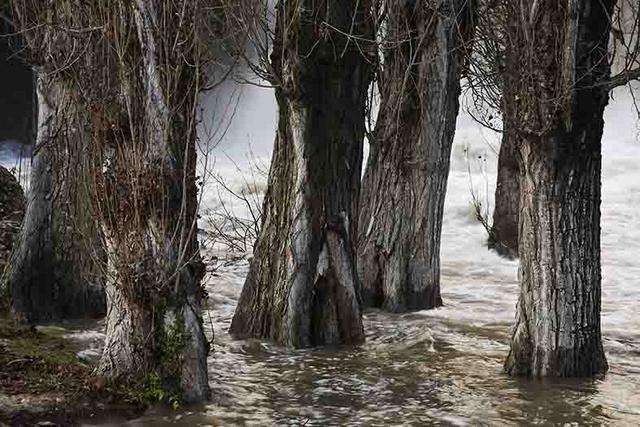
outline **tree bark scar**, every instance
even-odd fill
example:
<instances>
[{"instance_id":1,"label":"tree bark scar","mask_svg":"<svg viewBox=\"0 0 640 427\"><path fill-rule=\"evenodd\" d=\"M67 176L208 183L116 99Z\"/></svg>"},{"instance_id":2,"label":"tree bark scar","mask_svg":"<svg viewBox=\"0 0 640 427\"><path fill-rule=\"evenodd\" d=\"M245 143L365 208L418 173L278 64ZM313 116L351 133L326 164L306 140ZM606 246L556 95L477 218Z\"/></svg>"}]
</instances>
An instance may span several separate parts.
<instances>
[{"instance_id":1,"label":"tree bark scar","mask_svg":"<svg viewBox=\"0 0 640 427\"><path fill-rule=\"evenodd\" d=\"M280 82L275 91L279 109L278 126L263 213L263 226L254 249L255 254L230 329L234 335L272 339L279 343L295 347L330 344L353 344L364 340L360 310L357 302L353 229L352 219L357 210L355 203L359 190L361 153L364 131L367 91L371 78L371 66L361 52L369 50L365 43L356 44L343 34L370 34L372 24L368 2L346 3L330 0L327 4L332 13L326 14L310 3L290 5L287 0L277 3L275 48L271 58L276 81Z\"/></svg>"}]
</instances>

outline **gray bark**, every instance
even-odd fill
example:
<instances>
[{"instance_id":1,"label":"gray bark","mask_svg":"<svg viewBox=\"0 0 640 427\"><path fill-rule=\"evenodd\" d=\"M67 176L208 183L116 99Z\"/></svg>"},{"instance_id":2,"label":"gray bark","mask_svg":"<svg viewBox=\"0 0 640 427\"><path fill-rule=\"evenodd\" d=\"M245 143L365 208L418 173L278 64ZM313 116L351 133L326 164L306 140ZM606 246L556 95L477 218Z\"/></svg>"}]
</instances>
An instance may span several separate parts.
<instances>
[{"instance_id":1,"label":"gray bark","mask_svg":"<svg viewBox=\"0 0 640 427\"><path fill-rule=\"evenodd\" d=\"M514 72L511 83L519 95L519 106L511 112L521 136L518 146L522 175L520 197L520 275L521 288L510 352L505 364L506 372L515 375L546 376L590 376L606 372L607 364L602 345L600 319L601 297L600 242L601 163L601 140L604 122L603 112L608 100L606 84L610 73L607 57L609 25L613 2L597 0L564 3L550 0L541 2L537 11L515 9L512 21L519 26L513 31L510 66ZM525 66L532 63L537 67L531 75ZM536 20L528 20L528 13L538 13ZM535 32L532 46L528 36Z\"/></svg>"},{"instance_id":2,"label":"gray bark","mask_svg":"<svg viewBox=\"0 0 640 427\"><path fill-rule=\"evenodd\" d=\"M265 338L294 347L361 343L364 337L357 291L354 242L365 123L366 96L371 77L370 62L376 59L367 42L348 40L343 33L349 33L370 41L369 1L345 2L333 0L319 2L281 0L277 6L276 40L272 56L279 113L278 128L263 211L263 224L254 248L254 256L230 329L235 336Z\"/></svg>"},{"instance_id":3,"label":"gray bark","mask_svg":"<svg viewBox=\"0 0 640 427\"><path fill-rule=\"evenodd\" d=\"M510 129L506 119L499 153L497 183L495 195L495 208L493 214L493 220L489 238L489 248L493 249L501 255L510 258L516 258L518 254L518 235L519 221L520 173L518 164L517 141L517 133Z\"/></svg>"},{"instance_id":4,"label":"gray bark","mask_svg":"<svg viewBox=\"0 0 640 427\"><path fill-rule=\"evenodd\" d=\"M209 398L208 374L206 362L209 349L202 325L200 288L201 268L194 260L179 273L180 278L175 280L180 283L181 288L174 296L176 301L163 311L160 304L165 303L159 299L152 300L143 305L138 301L133 301L122 284L113 279L108 281L106 289L108 310L107 318L105 347L97 370L98 375L115 381L119 380L140 379L141 374L156 373L165 381L163 385L168 385L175 390L181 390L182 403L193 403L205 401ZM167 354L162 360L170 340L178 339L180 343L177 354ZM109 250L111 268L118 263L117 249Z\"/></svg>"},{"instance_id":5,"label":"gray bark","mask_svg":"<svg viewBox=\"0 0 640 427\"><path fill-rule=\"evenodd\" d=\"M79 173L68 174L72 154L68 151L76 137L64 124L63 111L70 106L63 87L55 81L42 77L38 81L39 112L38 135L32 162L31 178L24 221L12 255L6 277L11 296L12 311L18 319L28 322L50 321L70 318L102 316L105 312L105 299L102 278L96 263L102 255L100 251L100 238L97 227L89 215L88 196L74 180Z\"/></svg>"},{"instance_id":6,"label":"gray bark","mask_svg":"<svg viewBox=\"0 0 640 427\"><path fill-rule=\"evenodd\" d=\"M385 56L381 89L382 99L363 182L360 203L358 254L358 274L362 284L364 304L398 312L433 308L442 305L440 293L440 240L451 150L459 107L460 81L464 55L464 44L473 27L470 2L463 0L448 0L438 2L404 2L400 5L389 1L388 45L394 46Z\"/></svg>"},{"instance_id":7,"label":"gray bark","mask_svg":"<svg viewBox=\"0 0 640 427\"><path fill-rule=\"evenodd\" d=\"M130 5L139 48L130 52L125 66L139 70L135 74L128 68L121 74L131 80L123 81L125 104L132 107L127 114L140 112L141 116L129 117L119 126L134 126L124 134L140 132L140 141L125 140L116 134L105 175L106 197L102 202L106 218L104 224L109 264L107 329L105 346L98 370L99 375L115 380L136 378L152 372L160 376L165 387L180 391L183 403L201 402L209 398L207 363L208 345L203 329L201 314L202 289L200 285L204 270L197 239L196 142L194 108L198 75L194 68L183 63L196 63L191 51L182 52L186 57L165 56L165 44L174 39L166 34L159 35L160 27L172 32L180 26L170 19L161 23L166 14L177 19L166 3L143 0L137 0ZM167 72L169 64L175 84L169 88L162 72ZM130 179L132 172L140 177L142 182ZM143 150L132 144L143 144Z\"/></svg>"}]
</instances>

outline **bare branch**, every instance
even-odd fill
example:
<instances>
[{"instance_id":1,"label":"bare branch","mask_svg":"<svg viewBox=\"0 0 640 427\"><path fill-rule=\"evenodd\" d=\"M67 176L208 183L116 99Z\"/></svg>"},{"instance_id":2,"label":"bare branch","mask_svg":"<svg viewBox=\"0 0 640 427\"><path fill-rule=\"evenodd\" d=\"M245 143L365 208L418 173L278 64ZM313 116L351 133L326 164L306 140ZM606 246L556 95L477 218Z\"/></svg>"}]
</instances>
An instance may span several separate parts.
<instances>
[{"instance_id":1,"label":"bare branch","mask_svg":"<svg viewBox=\"0 0 640 427\"><path fill-rule=\"evenodd\" d=\"M610 91L618 87L626 85L635 80L640 80L640 67L635 69L625 70L610 78L607 84L607 89Z\"/></svg>"}]
</instances>

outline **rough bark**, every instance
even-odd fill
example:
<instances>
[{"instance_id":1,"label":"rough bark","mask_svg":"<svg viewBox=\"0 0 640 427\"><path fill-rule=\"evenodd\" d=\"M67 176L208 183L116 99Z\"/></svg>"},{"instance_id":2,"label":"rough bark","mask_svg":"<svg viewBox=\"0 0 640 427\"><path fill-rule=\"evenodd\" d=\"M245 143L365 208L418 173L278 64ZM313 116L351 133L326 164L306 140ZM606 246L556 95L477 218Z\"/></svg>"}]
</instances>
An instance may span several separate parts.
<instances>
[{"instance_id":1,"label":"rough bark","mask_svg":"<svg viewBox=\"0 0 640 427\"><path fill-rule=\"evenodd\" d=\"M109 163L104 177L107 197L101 200L109 263L107 332L104 351L98 369L98 374L113 379L139 379L141 375L157 374L168 391L179 393L183 402L201 402L209 397L207 364L208 344L203 331L201 313L202 289L200 285L204 270L197 239L197 215L195 106L199 76L193 65L197 60L190 44L181 54L165 45L184 36L188 23L176 22L179 17L168 3L145 0L137 0L129 5L133 20L120 22L121 26L130 25L137 36L137 47L132 47L122 65L123 91L128 117L117 126L130 126L124 134L137 136L128 140L119 133L112 135ZM173 17L161 22L165 16Z\"/></svg>"},{"instance_id":2,"label":"rough bark","mask_svg":"<svg viewBox=\"0 0 640 427\"><path fill-rule=\"evenodd\" d=\"M204 31L219 11L198 0L172 2L153 0L90 2L80 8L76 0L49 2L17 0L11 2L16 21L28 47L29 60L38 65L42 113L35 161L31 220L27 212L25 238L35 240L31 246L46 254L45 262L67 254L69 249L56 246L46 225L56 222L60 211L57 200L66 203L67 184L81 179L77 197L90 202L85 212L89 219L99 222L105 257L103 268L108 294L107 334L103 356L95 373L116 381L159 381L154 386L163 388L164 396L187 402L202 401L208 397L207 358L208 346L203 332L200 305L204 293L200 285L204 270L197 241L196 133L198 93L201 89L205 50ZM59 170L57 160L62 159L65 171ZM69 152L68 145L83 149Z\"/></svg>"},{"instance_id":3,"label":"rough bark","mask_svg":"<svg viewBox=\"0 0 640 427\"><path fill-rule=\"evenodd\" d=\"M40 322L70 318L103 316L105 312L105 298L102 277L97 266L97 261L102 255L99 249L100 237L96 225L88 215L88 196L74 180L79 171L69 174L71 152L75 136L66 125L64 113L59 114L71 105L61 84L42 76L38 81L39 117L37 141L34 151L25 217L6 276L11 296L12 311L18 319L28 322Z\"/></svg>"},{"instance_id":4,"label":"rough bark","mask_svg":"<svg viewBox=\"0 0 640 427\"><path fill-rule=\"evenodd\" d=\"M495 196L495 208L493 214L493 220L488 243L490 249L493 249L501 255L510 258L516 258L518 254L519 204L520 192L520 174L517 155L517 133L510 129L506 119L499 153L497 181Z\"/></svg>"},{"instance_id":5,"label":"rough bark","mask_svg":"<svg viewBox=\"0 0 640 427\"><path fill-rule=\"evenodd\" d=\"M279 120L263 213L262 228L254 247L254 256L230 329L235 336L265 338L294 347L361 343L364 337L357 291L354 244L365 119L366 96L371 77L370 62L376 59L365 40L370 40L369 3L328 0L318 2L281 0L277 6L276 40L271 60L275 73ZM356 35L360 40L346 38L344 33Z\"/></svg>"},{"instance_id":6,"label":"rough bark","mask_svg":"<svg viewBox=\"0 0 640 427\"><path fill-rule=\"evenodd\" d=\"M610 72L607 57L612 1L590 0L580 2L547 0L534 9L514 7L512 37L510 66L513 74L511 83L519 95L518 106L511 112L521 136L518 146L522 175L520 197L520 275L521 288L510 352L505 364L506 372L515 375L546 376L589 376L606 372L607 364L601 341L600 311L601 299L600 243L601 161L601 140L603 128L603 112L608 100L606 83Z\"/></svg>"},{"instance_id":7,"label":"rough bark","mask_svg":"<svg viewBox=\"0 0 640 427\"><path fill-rule=\"evenodd\" d=\"M440 293L440 243L443 213L451 150L459 107L460 79L463 64L464 44L472 29L472 3L465 0L449 0L438 2L389 2L387 41L392 48L385 54L383 79L380 85L382 98L362 186L360 204L358 254L358 274L362 284L364 304L395 312L433 308L442 305Z\"/></svg>"}]
</instances>

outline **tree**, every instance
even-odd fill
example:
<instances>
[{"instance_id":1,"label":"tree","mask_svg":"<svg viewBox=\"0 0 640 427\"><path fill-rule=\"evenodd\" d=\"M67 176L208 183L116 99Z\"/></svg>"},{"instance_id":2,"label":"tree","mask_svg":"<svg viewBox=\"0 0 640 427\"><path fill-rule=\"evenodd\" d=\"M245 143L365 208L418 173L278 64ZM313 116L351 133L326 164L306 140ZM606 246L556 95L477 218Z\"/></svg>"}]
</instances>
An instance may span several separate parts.
<instances>
[{"instance_id":1,"label":"tree","mask_svg":"<svg viewBox=\"0 0 640 427\"><path fill-rule=\"evenodd\" d=\"M109 267L112 271L107 284L109 306L105 347L98 370L101 375L117 379L140 373L154 372L174 391L179 391L185 402L204 401L209 395L206 359L208 346L202 327L201 310L202 290L200 284L204 271L197 239L197 190L195 178L196 154L196 107L201 78L199 48L199 14L206 14L200 1L173 3L139 0L117 4L124 12L116 30L121 37L133 30L138 38L130 45L114 43L121 61L118 67L123 76L125 116L103 109L96 118L115 125L115 132L102 127L108 166L98 186L107 196L99 199L107 242Z\"/></svg>"},{"instance_id":2,"label":"tree","mask_svg":"<svg viewBox=\"0 0 640 427\"><path fill-rule=\"evenodd\" d=\"M506 9L510 3L503 0L485 0L479 25L482 35L475 40L474 50L482 46L478 60L474 64L474 81L472 85L477 106L483 104L493 114L499 109L503 114L503 137L499 155L497 182L492 226L490 230L489 247L495 250L502 255L512 258L517 257L518 252L519 202L519 188L520 174L517 157L517 143L518 133L509 122L512 118L503 112L516 107L510 107L515 101L516 94L510 92L508 87L503 87L505 70L504 57L507 37L504 33L509 24ZM615 67L622 71L607 85L609 90L627 83L640 77L638 58L639 41L636 32L640 17L637 1L629 0L615 1L612 19L611 33L614 37L609 47L610 59ZM491 128L491 123L481 121Z\"/></svg>"},{"instance_id":3,"label":"tree","mask_svg":"<svg viewBox=\"0 0 640 427\"><path fill-rule=\"evenodd\" d=\"M440 238L451 151L459 106L460 80L465 58L465 43L469 41L473 28L473 2L465 0L448 0L437 2L386 2L387 26L382 77L380 83L381 103L370 146L370 152L363 180L360 204L358 254L358 270L363 289L363 298L366 305L378 306L391 311L401 311L432 308L442 305L440 293Z\"/></svg>"},{"instance_id":4,"label":"tree","mask_svg":"<svg viewBox=\"0 0 640 427\"><path fill-rule=\"evenodd\" d=\"M11 257L6 277L11 297L11 309L16 318L28 322L38 322L83 317L101 317L106 313L105 303L104 282L98 262L102 254L100 247L100 232L96 223L89 215L89 200L87 191L70 176L70 170L77 164L70 159L79 154L78 135L72 129L68 114L74 107L59 84L41 75L38 80L39 121L32 163L30 185L27 195L27 206L23 223ZM81 170L74 170L75 174L81 175Z\"/></svg>"},{"instance_id":5,"label":"tree","mask_svg":"<svg viewBox=\"0 0 640 427\"><path fill-rule=\"evenodd\" d=\"M495 207L491 224L480 211L478 217L489 233L488 247L509 258L517 258L518 248L519 185L520 176L517 159L517 142L518 134L505 111L512 109L516 94L509 92L505 78L506 64L505 52L509 37L507 32L509 0L479 0L472 54L470 56L468 71L465 76L465 85L471 96L472 103L469 111L474 119L483 126L503 134L498 157L498 172L495 196Z\"/></svg>"},{"instance_id":6,"label":"tree","mask_svg":"<svg viewBox=\"0 0 640 427\"><path fill-rule=\"evenodd\" d=\"M281 0L277 4L275 36L271 64L279 113L277 132L267 190L263 206L261 231L254 247L254 257L229 331L237 337L261 337L294 347L304 347L331 344L349 344L362 342L364 337L357 291L354 239L356 227L367 92L371 78L371 62L376 59L370 45L372 37L369 1L345 2L336 0L302 1Z\"/></svg>"},{"instance_id":7,"label":"tree","mask_svg":"<svg viewBox=\"0 0 640 427\"><path fill-rule=\"evenodd\" d=\"M42 114L40 130L54 135L61 128L77 135L83 148L75 158L63 149L56 138L45 138L52 151L57 150L83 174L74 177L89 195L88 215L101 225L106 261L102 271L106 280L107 308L106 343L96 374L115 381L158 381L169 400L192 402L205 400L209 393L206 361L208 346L202 327L201 304L204 293L200 283L204 272L197 239L196 132L198 94L203 86L204 52L212 10L199 0L172 2L153 0L86 2L75 0L63 0L52 3L28 0L14 0L14 8L22 29L28 36L30 53L45 79L38 81L47 114Z\"/></svg>"},{"instance_id":8,"label":"tree","mask_svg":"<svg viewBox=\"0 0 640 427\"><path fill-rule=\"evenodd\" d=\"M519 202L520 192L520 173L517 156L517 143L518 133L511 128L506 115L503 121L503 130L502 139L498 156L498 170L492 226L490 230L489 242L489 248L493 249L501 255L510 258L516 258L518 253Z\"/></svg>"},{"instance_id":9,"label":"tree","mask_svg":"<svg viewBox=\"0 0 640 427\"><path fill-rule=\"evenodd\" d=\"M35 94L36 80L33 68L24 62L17 49L23 43L16 37L0 37L1 53L1 71L4 76L7 114L2 114L3 137L14 138L25 144L33 144L33 157L27 207L23 223L6 272L6 284L10 291L12 312L18 319L29 322L48 321L70 318L103 316L106 310L103 282L95 261L100 252L91 249L100 242L98 227L88 216L88 198L83 188L66 179L73 163L62 158L62 152L74 157L79 151L79 141L66 117L59 113L56 119L54 113L70 108L62 90L55 89L45 77L40 78L37 100ZM37 116L35 105L39 99L40 120L36 130L34 122ZM15 33L11 24L2 21L7 34Z\"/></svg>"},{"instance_id":10,"label":"tree","mask_svg":"<svg viewBox=\"0 0 640 427\"><path fill-rule=\"evenodd\" d=\"M547 0L532 5L527 2L514 2L509 9L509 44L507 48L507 85L518 96L513 109L506 111L518 132L518 156L522 175L520 194L520 276L521 288L510 352L505 364L506 372L515 375L548 376L588 376L606 372L607 364L602 345L600 319L601 283L600 260L601 144L603 126L603 111L608 102L609 76L608 44L614 1L586 0L580 2Z\"/></svg>"}]
</instances>

